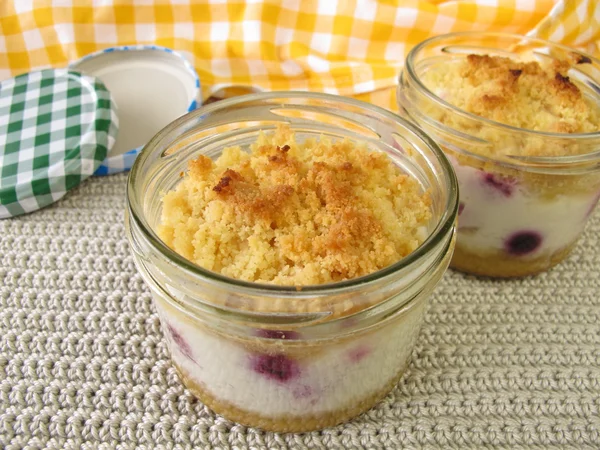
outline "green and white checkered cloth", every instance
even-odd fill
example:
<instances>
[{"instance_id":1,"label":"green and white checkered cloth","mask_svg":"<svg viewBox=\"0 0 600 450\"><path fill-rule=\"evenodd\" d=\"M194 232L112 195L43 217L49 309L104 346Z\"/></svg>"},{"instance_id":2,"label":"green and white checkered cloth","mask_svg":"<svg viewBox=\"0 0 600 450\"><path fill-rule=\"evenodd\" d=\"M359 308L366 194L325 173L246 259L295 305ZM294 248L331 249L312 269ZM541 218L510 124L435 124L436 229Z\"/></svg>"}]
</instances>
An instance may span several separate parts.
<instances>
[{"instance_id":1,"label":"green and white checkered cloth","mask_svg":"<svg viewBox=\"0 0 600 450\"><path fill-rule=\"evenodd\" d=\"M114 143L118 125L115 106L107 89L98 79L64 69L54 70L44 70L21 75L0 83L0 218L10 217L37 210L54 202L94 173Z\"/></svg>"}]
</instances>

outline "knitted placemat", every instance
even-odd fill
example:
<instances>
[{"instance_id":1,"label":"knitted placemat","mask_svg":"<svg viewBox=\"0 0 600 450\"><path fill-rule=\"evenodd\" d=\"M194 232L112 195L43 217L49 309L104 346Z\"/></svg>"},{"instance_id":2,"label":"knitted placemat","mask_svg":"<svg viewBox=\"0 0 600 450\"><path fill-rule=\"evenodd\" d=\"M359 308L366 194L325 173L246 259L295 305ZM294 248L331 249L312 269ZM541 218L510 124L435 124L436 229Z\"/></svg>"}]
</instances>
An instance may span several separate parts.
<instances>
[{"instance_id":1,"label":"knitted placemat","mask_svg":"<svg viewBox=\"0 0 600 450\"><path fill-rule=\"evenodd\" d=\"M135 268L124 236L125 174L87 180L58 203L36 213L0 221L0 447L8 449L215 448L391 448L600 448L600 245L600 213L596 215L571 258L547 274L519 281L493 281L468 277L450 270L433 296L410 368L394 391L375 408L350 423L320 432L280 435L240 426L214 414L183 388L171 364L149 292Z\"/></svg>"}]
</instances>

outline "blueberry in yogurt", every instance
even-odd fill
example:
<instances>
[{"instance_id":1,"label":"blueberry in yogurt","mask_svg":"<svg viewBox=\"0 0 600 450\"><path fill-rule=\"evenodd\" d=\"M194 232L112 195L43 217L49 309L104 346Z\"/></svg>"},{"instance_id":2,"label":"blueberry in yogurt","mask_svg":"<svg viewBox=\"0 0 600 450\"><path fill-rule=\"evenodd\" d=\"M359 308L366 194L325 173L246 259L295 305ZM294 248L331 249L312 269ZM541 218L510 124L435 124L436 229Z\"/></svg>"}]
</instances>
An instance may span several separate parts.
<instances>
[{"instance_id":1,"label":"blueberry in yogurt","mask_svg":"<svg viewBox=\"0 0 600 450\"><path fill-rule=\"evenodd\" d=\"M252 369L256 372L276 381L281 382L285 382L297 376L300 372L298 364L294 361L282 354L272 355L260 354L254 356L252 359Z\"/></svg>"},{"instance_id":2,"label":"blueberry in yogurt","mask_svg":"<svg viewBox=\"0 0 600 450\"><path fill-rule=\"evenodd\" d=\"M169 333L174 342L179 349L185 356L191 360L194 360L191 347L189 343L185 339L170 323L167 327Z\"/></svg>"},{"instance_id":3,"label":"blueberry in yogurt","mask_svg":"<svg viewBox=\"0 0 600 450\"><path fill-rule=\"evenodd\" d=\"M534 231L523 231L512 234L505 242L505 248L508 253L517 256L522 256L530 254L539 249L542 243L542 236L538 233Z\"/></svg>"},{"instance_id":4,"label":"blueberry in yogurt","mask_svg":"<svg viewBox=\"0 0 600 450\"><path fill-rule=\"evenodd\" d=\"M515 180L505 177L490 173L484 173L482 178L485 185L490 187L501 194L506 197L510 197L512 195L515 183Z\"/></svg>"}]
</instances>

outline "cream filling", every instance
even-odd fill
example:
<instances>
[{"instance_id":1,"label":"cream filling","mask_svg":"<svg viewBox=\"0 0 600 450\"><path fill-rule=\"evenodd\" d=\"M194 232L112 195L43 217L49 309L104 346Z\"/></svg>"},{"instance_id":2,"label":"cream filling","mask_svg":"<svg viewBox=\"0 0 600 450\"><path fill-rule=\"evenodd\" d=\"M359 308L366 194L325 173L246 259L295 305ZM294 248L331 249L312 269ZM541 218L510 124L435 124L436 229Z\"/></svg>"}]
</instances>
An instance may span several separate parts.
<instances>
[{"instance_id":1,"label":"cream filling","mask_svg":"<svg viewBox=\"0 0 600 450\"><path fill-rule=\"evenodd\" d=\"M255 364L258 358L263 357L251 349L195 326L189 321L161 307L161 302L157 300L157 307L174 361L197 383L205 388L213 397L244 410L267 417L312 415L335 411L352 406L380 390L407 365L420 324L425 302L421 302L395 321L375 332L341 343L324 342L322 347L302 359L293 361L295 375L284 381L257 371ZM189 347L186 354L174 340L167 329L167 323L176 330Z\"/></svg>"},{"instance_id":2,"label":"cream filling","mask_svg":"<svg viewBox=\"0 0 600 450\"><path fill-rule=\"evenodd\" d=\"M558 195L552 198L546 198L525 190L517 184L512 184L501 179L497 182L485 182L486 173L468 166L454 164L459 181L460 193L460 201L464 206L458 220L458 245L476 252L497 251L505 251L507 241L518 232L535 232L541 236L541 243L536 250L521 256L525 258L534 258L544 253L552 253L563 249L574 242L582 232L590 212L598 198L596 193L568 195Z\"/></svg>"}]
</instances>

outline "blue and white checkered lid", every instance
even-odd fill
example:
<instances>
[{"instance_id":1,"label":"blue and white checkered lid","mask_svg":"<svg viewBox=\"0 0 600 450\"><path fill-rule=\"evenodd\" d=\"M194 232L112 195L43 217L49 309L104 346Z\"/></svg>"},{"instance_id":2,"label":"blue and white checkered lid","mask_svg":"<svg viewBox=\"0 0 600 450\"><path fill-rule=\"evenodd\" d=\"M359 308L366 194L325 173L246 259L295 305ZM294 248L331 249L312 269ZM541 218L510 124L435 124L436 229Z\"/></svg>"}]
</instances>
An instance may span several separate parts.
<instances>
[{"instance_id":1,"label":"blue and white checkered lid","mask_svg":"<svg viewBox=\"0 0 600 450\"><path fill-rule=\"evenodd\" d=\"M24 74L0 83L0 218L7 218L34 211L53 203L96 171L115 142L118 123L115 111L115 105L108 90L98 79L65 69L38 71Z\"/></svg>"},{"instance_id":2,"label":"blue and white checkered lid","mask_svg":"<svg viewBox=\"0 0 600 450\"><path fill-rule=\"evenodd\" d=\"M96 172L96 175L105 175L129 170L138 154L146 143L160 130L174 120L197 107L201 100L200 81L198 75L188 60L182 55L170 49L157 46L139 45L108 48L86 56L70 65L70 69L94 76L102 80L111 93L117 105L120 124L118 137L114 146Z\"/></svg>"}]
</instances>

